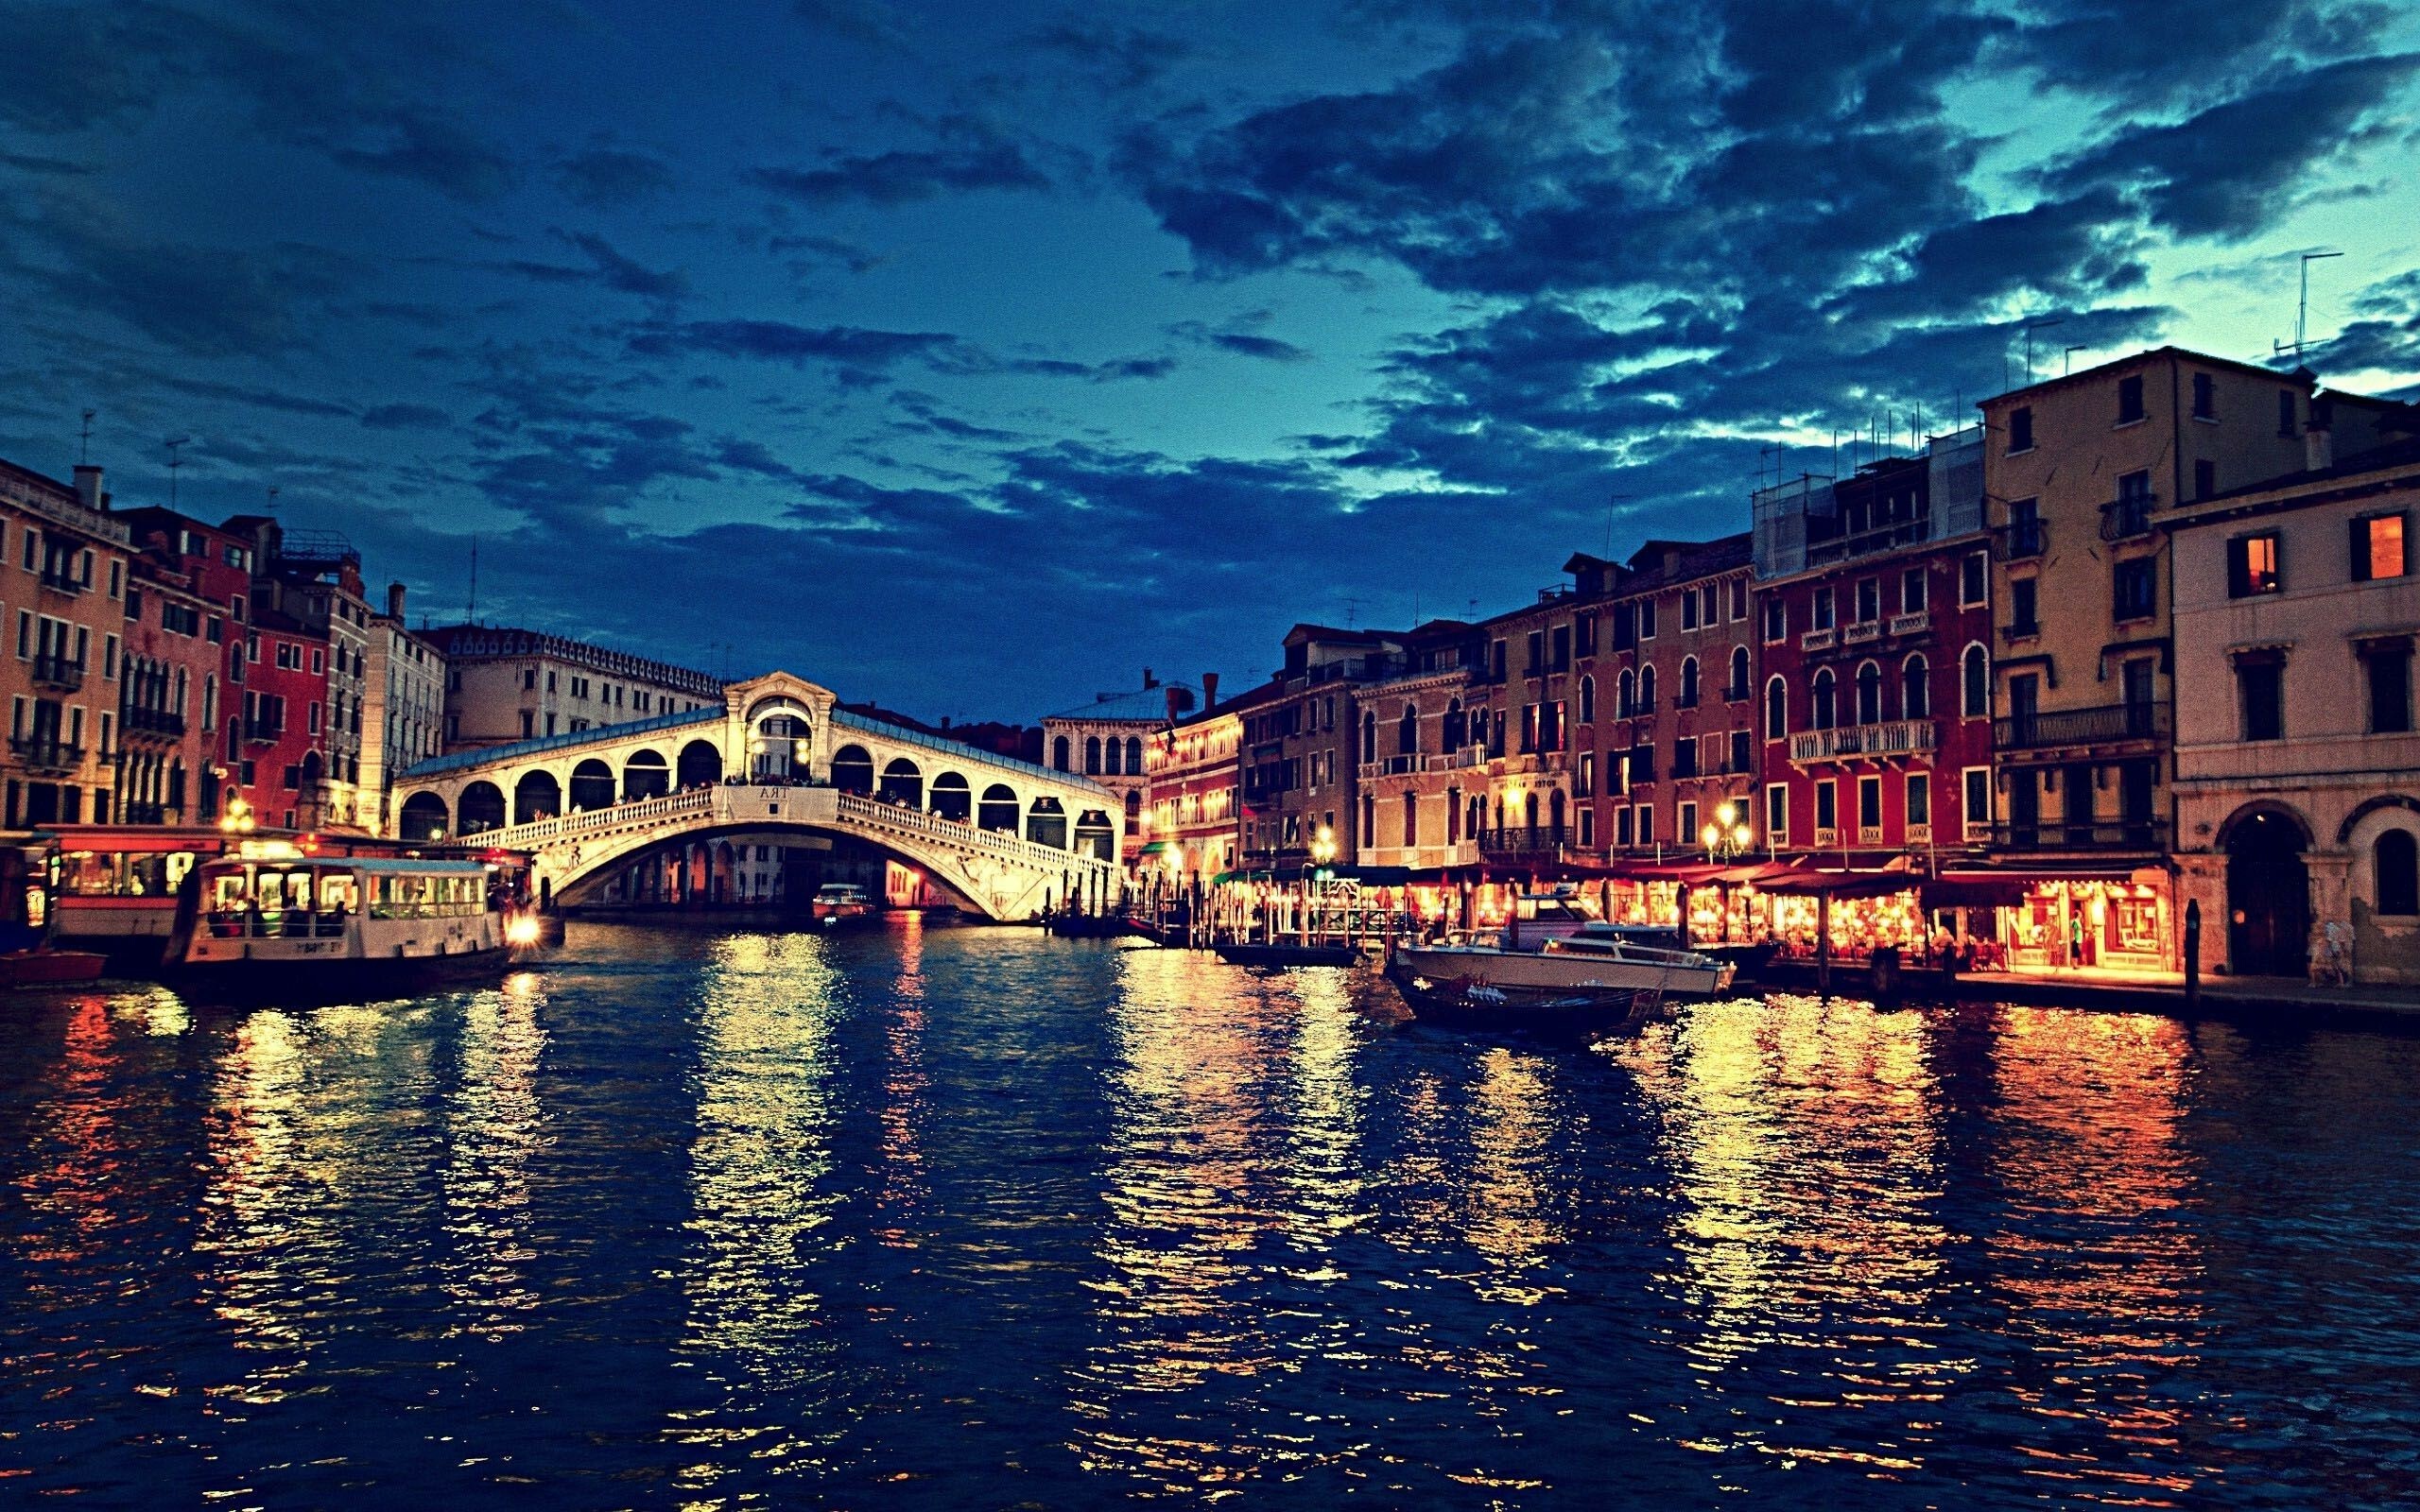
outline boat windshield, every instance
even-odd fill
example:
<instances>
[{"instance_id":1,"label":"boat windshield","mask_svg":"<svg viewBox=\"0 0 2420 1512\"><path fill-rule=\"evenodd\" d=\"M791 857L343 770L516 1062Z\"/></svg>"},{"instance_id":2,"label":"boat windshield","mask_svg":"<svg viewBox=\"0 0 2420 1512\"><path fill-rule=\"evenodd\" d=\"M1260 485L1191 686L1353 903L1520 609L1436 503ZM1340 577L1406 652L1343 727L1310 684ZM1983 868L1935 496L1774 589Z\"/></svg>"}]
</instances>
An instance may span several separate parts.
<instances>
[{"instance_id":1,"label":"boat windshield","mask_svg":"<svg viewBox=\"0 0 2420 1512\"><path fill-rule=\"evenodd\" d=\"M351 870L302 865L247 865L205 870L203 904L212 934L224 937L336 937L343 935L348 918L360 910L359 885Z\"/></svg>"},{"instance_id":2,"label":"boat windshield","mask_svg":"<svg viewBox=\"0 0 2420 1512\"><path fill-rule=\"evenodd\" d=\"M155 851L78 850L61 855L60 892L74 897L147 898L171 900L198 859L192 850Z\"/></svg>"}]
</instances>

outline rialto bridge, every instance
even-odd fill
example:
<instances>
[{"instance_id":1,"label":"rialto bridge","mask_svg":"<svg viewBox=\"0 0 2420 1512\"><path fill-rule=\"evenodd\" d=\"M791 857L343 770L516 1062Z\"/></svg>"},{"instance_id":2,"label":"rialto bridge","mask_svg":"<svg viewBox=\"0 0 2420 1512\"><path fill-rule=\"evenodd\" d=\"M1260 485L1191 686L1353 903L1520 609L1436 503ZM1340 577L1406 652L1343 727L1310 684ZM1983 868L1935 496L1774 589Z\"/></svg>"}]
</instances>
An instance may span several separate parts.
<instances>
[{"instance_id":1,"label":"rialto bridge","mask_svg":"<svg viewBox=\"0 0 2420 1512\"><path fill-rule=\"evenodd\" d=\"M576 906L645 864L685 868L721 845L837 835L860 839L915 868L968 908L993 919L1021 919L1069 899L1088 907L1116 901L1122 806L1099 784L838 708L832 691L778 671L728 688L722 706L451 754L416 765L397 777L397 834L413 840L476 838L534 855L538 881L557 902Z\"/></svg>"}]
</instances>

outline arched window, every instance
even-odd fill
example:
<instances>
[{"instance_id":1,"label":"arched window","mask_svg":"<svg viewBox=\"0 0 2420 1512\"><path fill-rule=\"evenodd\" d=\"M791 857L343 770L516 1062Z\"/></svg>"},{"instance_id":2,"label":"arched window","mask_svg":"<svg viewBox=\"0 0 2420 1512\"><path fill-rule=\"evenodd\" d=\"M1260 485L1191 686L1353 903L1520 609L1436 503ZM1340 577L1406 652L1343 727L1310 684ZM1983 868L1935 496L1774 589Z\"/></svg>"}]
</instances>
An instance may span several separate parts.
<instances>
[{"instance_id":1,"label":"arched window","mask_svg":"<svg viewBox=\"0 0 2420 1512\"><path fill-rule=\"evenodd\" d=\"M1810 727L1814 729L1829 729L1835 726L1837 713L1836 680L1830 668L1822 668L1816 673L1810 684Z\"/></svg>"},{"instance_id":2,"label":"arched window","mask_svg":"<svg viewBox=\"0 0 2420 1512\"><path fill-rule=\"evenodd\" d=\"M1099 775L1101 771L1100 743L1098 736L1091 736L1086 738L1084 745L1084 771L1086 775Z\"/></svg>"},{"instance_id":3,"label":"arched window","mask_svg":"<svg viewBox=\"0 0 2420 1512\"><path fill-rule=\"evenodd\" d=\"M1596 717L1595 707L1595 685L1592 676L1583 676L1579 681L1579 720L1582 725L1594 722Z\"/></svg>"},{"instance_id":4,"label":"arched window","mask_svg":"<svg viewBox=\"0 0 2420 1512\"><path fill-rule=\"evenodd\" d=\"M1787 691L1785 679L1779 674L1769 679L1765 697L1765 738L1769 741L1779 741L1788 733Z\"/></svg>"},{"instance_id":5,"label":"arched window","mask_svg":"<svg viewBox=\"0 0 2420 1512\"><path fill-rule=\"evenodd\" d=\"M903 757L892 760L883 768L877 795L885 800L894 802L906 807L920 808L924 807L924 787L921 770L912 761Z\"/></svg>"},{"instance_id":6,"label":"arched window","mask_svg":"<svg viewBox=\"0 0 2420 1512\"><path fill-rule=\"evenodd\" d=\"M1130 823L1140 818L1142 801L1142 790L1137 788L1128 790L1125 796L1125 811Z\"/></svg>"},{"instance_id":7,"label":"arched window","mask_svg":"<svg viewBox=\"0 0 2420 1512\"><path fill-rule=\"evenodd\" d=\"M1527 830L1533 833L1539 828L1539 798L1535 790L1525 794L1524 805L1525 822Z\"/></svg>"},{"instance_id":8,"label":"arched window","mask_svg":"<svg viewBox=\"0 0 2420 1512\"><path fill-rule=\"evenodd\" d=\"M1917 654L1907 658L1902 668L1902 716L1909 719L1929 718L1929 695L1928 665L1924 656Z\"/></svg>"},{"instance_id":9,"label":"arched window","mask_svg":"<svg viewBox=\"0 0 2420 1512\"><path fill-rule=\"evenodd\" d=\"M1398 745L1400 752L1407 755L1416 753L1419 748L1418 713L1415 705L1406 703L1398 719Z\"/></svg>"},{"instance_id":10,"label":"arched window","mask_svg":"<svg viewBox=\"0 0 2420 1512\"><path fill-rule=\"evenodd\" d=\"M1103 744L1104 771L1108 775L1122 775L1124 770L1122 741L1116 737L1112 737Z\"/></svg>"},{"instance_id":11,"label":"arched window","mask_svg":"<svg viewBox=\"0 0 2420 1512\"><path fill-rule=\"evenodd\" d=\"M1359 760L1363 762L1374 761L1376 757L1375 747L1376 740L1374 712L1365 710L1362 717Z\"/></svg>"},{"instance_id":12,"label":"arched window","mask_svg":"<svg viewBox=\"0 0 2420 1512\"><path fill-rule=\"evenodd\" d=\"M1962 667L1962 714L1969 719L1988 717L1990 710L1990 673L1987 651L1979 644L1970 644L1963 654Z\"/></svg>"},{"instance_id":13,"label":"arched window","mask_svg":"<svg viewBox=\"0 0 2420 1512\"><path fill-rule=\"evenodd\" d=\"M1617 681L1617 715L1628 718L1637 711L1635 677L1633 670L1626 668L1620 672Z\"/></svg>"},{"instance_id":14,"label":"arched window","mask_svg":"<svg viewBox=\"0 0 2420 1512\"><path fill-rule=\"evenodd\" d=\"M2390 830L2380 834L2374 848L2374 861L2377 876L2377 912L2382 916L2420 916L2420 845L2410 831Z\"/></svg>"},{"instance_id":15,"label":"arched window","mask_svg":"<svg viewBox=\"0 0 2420 1512\"><path fill-rule=\"evenodd\" d=\"M1130 736L1125 741L1126 770L1129 775L1140 775L1144 772L1143 747L1140 736Z\"/></svg>"},{"instance_id":16,"label":"arched window","mask_svg":"<svg viewBox=\"0 0 2420 1512\"><path fill-rule=\"evenodd\" d=\"M1856 674L1856 723L1863 725L1878 724L1881 719L1881 678L1878 666L1870 660L1860 664Z\"/></svg>"},{"instance_id":17,"label":"arched window","mask_svg":"<svg viewBox=\"0 0 2420 1512\"><path fill-rule=\"evenodd\" d=\"M1402 843L1406 848L1415 847L1419 844L1418 833L1418 796L1415 792L1407 790L1403 795L1403 836Z\"/></svg>"},{"instance_id":18,"label":"arched window","mask_svg":"<svg viewBox=\"0 0 2420 1512\"><path fill-rule=\"evenodd\" d=\"M962 774L953 771L944 771L934 779L930 788L929 803L930 811L940 816L961 823L966 822L972 817L972 797L968 781Z\"/></svg>"},{"instance_id":19,"label":"arched window","mask_svg":"<svg viewBox=\"0 0 2420 1512\"><path fill-rule=\"evenodd\" d=\"M1727 698L1733 701L1743 701L1751 696L1750 688L1751 677L1749 652L1745 646L1735 647L1730 659Z\"/></svg>"},{"instance_id":20,"label":"arched window","mask_svg":"<svg viewBox=\"0 0 2420 1512\"><path fill-rule=\"evenodd\" d=\"M1651 713L1655 707L1656 696L1656 676L1654 664L1649 663L1640 667L1638 674L1638 698L1640 711Z\"/></svg>"},{"instance_id":21,"label":"arched window","mask_svg":"<svg viewBox=\"0 0 2420 1512\"><path fill-rule=\"evenodd\" d=\"M1443 749L1450 751L1459 749L1468 744L1467 724L1461 701L1458 697L1449 701L1443 719Z\"/></svg>"},{"instance_id":22,"label":"arched window","mask_svg":"<svg viewBox=\"0 0 2420 1512\"><path fill-rule=\"evenodd\" d=\"M1566 826L1566 796L1561 788L1556 788L1549 794L1549 823L1551 832L1559 838Z\"/></svg>"},{"instance_id":23,"label":"arched window","mask_svg":"<svg viewBox=\"0 0 2420 1512\"><path fill-rule=\"evenodd\" d=\"M1052 764L1056 770L1066 771L1070 769L1070 742L1068 736L1061 735L1054 739L1052 752Z\"/></svg>"},{"instance_id":24,"label":"arched window","mask_svg":"<svg viewBox=\"0 0 2420 1512\"><path fill-rule=\"evenodd\" d=\"M1695 708L1699 702L1701 672L1698 659L1694 655L1685 659L1681 672L1681 685L1675 706L1681 708Z\"/></svg>"}]
</instances>

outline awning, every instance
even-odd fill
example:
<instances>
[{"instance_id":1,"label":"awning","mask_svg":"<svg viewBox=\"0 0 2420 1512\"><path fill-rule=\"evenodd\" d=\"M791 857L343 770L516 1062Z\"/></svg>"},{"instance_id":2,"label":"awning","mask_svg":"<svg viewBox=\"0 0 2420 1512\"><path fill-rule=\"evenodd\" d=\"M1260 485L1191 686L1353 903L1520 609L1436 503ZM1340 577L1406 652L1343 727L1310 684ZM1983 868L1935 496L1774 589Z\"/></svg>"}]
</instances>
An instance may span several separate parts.
<instances>
[{"instance_id":1,"label":"awning","mask_svg":"<svg viewBox=\"0 0 2420 1512\"><path fill-rule=\"evenodd\" d=\"M2020 906L2028 885L2024 878L2002 874L1952 873L1927 880L1921 888L1923 904L1927 908Z\"/></svg>"},{"instance_id":2,"label":"awning","mask_svg":"<svg viewBox=\"0 0 2420 1512\"><path fill-rule=\"evenodd\" d=\"M1757 884L1762 891L1779 896L1826 896L1834 898L1865 898L1886 896L1918 887L1925 880L1921 875L1905 869L1859 872L1802 869Z\"/></svg>"},{"instance_id":3,"label":"awning","mask_svg":"<svg viewBox=\"0 0 2420 1512\"><path fill-rule=\"evenodd\" d=\"M1142 846L1137 853L1139 857L1148 857L1165 853L1174 847L1175 842L1165 839L1154 839Z\"/></svg>"}]
</instances>

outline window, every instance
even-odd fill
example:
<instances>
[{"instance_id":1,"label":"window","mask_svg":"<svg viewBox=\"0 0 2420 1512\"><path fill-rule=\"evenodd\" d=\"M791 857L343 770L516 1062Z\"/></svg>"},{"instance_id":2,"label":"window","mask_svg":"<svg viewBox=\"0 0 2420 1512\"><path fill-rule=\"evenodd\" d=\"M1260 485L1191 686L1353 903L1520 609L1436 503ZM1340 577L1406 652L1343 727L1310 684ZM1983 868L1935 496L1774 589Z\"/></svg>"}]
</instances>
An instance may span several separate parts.
<instances>
[{"instance_id":1,"label":"window","mask_svg":"<svg viewBox=\"0 0 2420 1512\"><path fill-rule=\"evenodd\" d=\"M1687 844L1699 835L1698 815L1700 806L1693 799L1678 803L1676 814L1677 820L1676 834L1681 843Z\"/></svg>"},{"instance_id":2,"label":"window","mask_svg":"<svg viewBox=\"0 0 2420 1512\"><path fill-rule=\"evenodd\" d=\"M2403 576L2409 570L2406 514L2397 513L2362 517L2350 522L2351 542L2351 580L2367 581Z\"/></svg>"},{"instance_id":3,"label":"window","mask_svg":"<svg viewBox=\"0 0 2420 1512\"><path fill-rule=\"evenodd\" d=\"M1930 782L1928 773L1916 772L1907 774L1905 787L1905 823L1910 826L1930 826Z\"/></svg>"},{"instance_id":4,"label":"window","mask_svg":"<svg viewBox=\"0 0 2420 1512\"><path fill-rule=\"evenodd\" d=\"M1701 678L1698 658L1691 656L1685 659L1682 667L1680 687L1674 707L1681 709L1693 709L1699 706Z\"/></svg>"},{"instance_id":5,"label":"window","mask_svg":"<svg viewBox=\"0 0 2420 1512\"><path fill-rule=\"evenodd\" d=\"M1765 698L1765 738L1770 741L1781 740L1788 731L1786 682L1780 676L1776 675L1768 680Z\"/></svg>"},{"instance_id":6,"label":"window","mask_svg":"<svg viewBox=\"0 0 2420 1512\"><path fill-rule=\"evenodd\" d=\"M2379 835L2372 854L2377 877L2377 911L2379 915L2404 917L2420 915L2420 844L2409 831L2390 830Z\"/></svg>"},{"instance_id":7,"label":"window","mask_svg":"<svg viewBox=\"0 0 2420 1512\"><path fill-rule=\"evenodd\" d=\"M2368 688L2371 732L2379 733L2409 733L2412 729L2411 684L2411 648L2408 641L2371 644L2360 651Z\"/></svg>"},{"instance_id":8,"label":"window","mask_svg":"<svg viewBox=\"0 0 2420 1512\"><path fill-rule=\"evenodd\" d=\"M1747 647L1739 646L1734 649L1730 661L1726 696L1729 701L1742 701L1750 697L1750 662Z\"/></svg>"},{"instance_id":9,"label":"window","mask_svg":"<svg viewBox=\"0 0 2420 1512\"><path fill-rule=\"evenodd\" d=\"M1596 717L1595 696L1596 692L1593 677L1583 676L1579 681L1579 720L1584 725L1594 722Z\"/></svg>"},{"instance_id":10,"label":"window","mask_svg":"<svg viewBox=\"0 0 2420 1512\"><path fill-rule=\"evenodd\" d=\"M1881 719L1881 675L1879 667L1871 660L1858 666L1855 679L1857 723L1866 725L1878 724Z\"/></svg>"},{"instance_id":11,"label":"window","mask_svg":"<svg viewBox=\"0 0 2420 1512\"><path fill-rule=\"evenodd\" d=\"M1642 847L1654 845L1655 841L1655 808L1651 804L1642 804L1637 811L1637 841Z\"/></svg>"},{"instance_id":12,"label":"window","mask_svg":"<svg viewBox=\"0 0 2420 1512\"><path fill-rule=\"evenodd\" d=\"M1834 589L1828 585L1817 588L1813 599L1812 628L1819 630L1833 628L1836 623Z\"/></svg>"},{"instance_id":13,"label":"window","mask_svg":"<svg viewBox=\"0 0 2420 1512\"><path fill-rule=\"evenodd\" d=\"M1970 645L1963 654L1962 667L1962 715L1967 718L1988 717L1990 706L1990 672L1987 653L1981 645Z\"/></svg>"},{"instance_id":14,"label":"window","mask_svg":"<svg viewBox=\"0 0 2420 1512\"><path fill-rule=\"evenodd\" d=\"M1767 644L1777 643L1787 638L1787 612L1785 604L1777 595L1766 598L1762 604L1762 639Z\"/></svg>"},{"instance_id":15,"label":"window","mask_svg":"<svg viewBox=\"0 0 2420 1512\"><path fill-rule=\"evenodd\" d=\"M1684 631L1697 629L1699 623L1699 604L1697 596L1694 593L1684 592L1680 598L1681 627Z\"/></svg>"},{"instance_id":16,"label":"window","mask_svg":"<svg viewBox=\"0 0 2420 1512\"><path fill-rule=\"evenodd\" d=\"M1403 846L1415 847L1419 844L1418 832L1418 795L1412 791L1406 791L1403 795Z\"/></svg>"},{"instance_id":17,"label":"window","mask_svg":"<svg viewBox=\"0 0 2420 1512\"><path fill-rule=\"evenodd\" d=\"M1909 719L1929 718L1928 663L1924 656L1917 654L1907 658L1902 666L1902 717Z\"/></svg>"},{"instance_id":18,"label":"window","mask_svg":"<svg viewBox=\"0 0 2420 1512\"><path fill-rule=\"evenodd\" d=\"M1988 557L1980 552L1967 555L1961 564L1960 607L1975 607L1982 605L1986 601L1988 577Z\"/></svg>"},{"instance_id":19,"label":"window","mask_svg":"<svg viewBox=\"0 0 2420 1512\"><path fill-rule=\"evenodd\" d=\"M2237 668L2244 741L2267 741L2282 739L2283 658L2271 654L2247 654L2237 658Z\"/></svg>"},{"instance_id":20,"label":"window","mask_svg":"<svg viewBox=\"0 0 2420 1512\"><path fill-rule=\"evenodd\" d=\"M2155 558L2139 558L2119 561L2115 567L2113 580L2113 617L2118 620L2148 618L2153 614L2156 581Z\"/></svg>"},{"instance_id":21,"label":"window","mask_svg":"<svg viewBox=\"0 0 2420 1512\"><path fill-rule=\"evenodd\" d=\"M1635 832L1634 812L1633 808L1626 806L1616 809L1616 842L1618 846L1627 847L1633 845Z\"/></svg>"},{"instance_id":22,"label":"window","mask_svg":"<svg viewBox=\"0 0 2420 1512\"><path fill-rule=\"evenodd\" d=\"M1676 739L1671 775L1675 778L1691 778L1699 775L1699 744L1694 736L1683 736Z\"/></svg>"},{"instance_id":23,"label":"window","mask_svg":"<svg viewBox=\"0 0 2420 1512\"><path fill-rule=\"evenodd\" d=\"M1782 783L1771 783L1766 788L1766 827L1769 845L1776 847L1789 843L1788 816L1789 809L1787 785Z\"/></svg>"},{"instance_id":24,"label":"window","mask_svg":"<svg viewBox=\"0 0 2420 1512\"><path fill-rule=\"evenodd\" d=\"M2280 438L2292 438L2298 434L2296 422L2297 416L2296 394L2291 388L2280 388L2277 395L2278 433Z\"/></svg>"},{"instance_id":25,"label":"window","mask_svg":"<svg viewBox=\"0 0 2420 1512\"><path fill-rule=\"evenodd\" d=\"M1902 573L1900 587L1900 606L1902 613L1923 612L1928 606L1928 576L1923 568L1912 568Z\"/></svg>"},{"instance_id":26,"label":"window","mask_svg":"<svg viewBox=\"0 0 2420 1512\"><path fill-rule=\"evenodd\" d=\"M1880 614L1880 579L1868 577L1858 580L1855 588L1856 618L1858 623L1868 623L1877 620Z\"/></svg>"},{"instance_id":27,"label":"window","mask_svg":"<svg viewBox=\"0 0 2420 1512\"><path fill-rule=\"evenodd\" d=\"M1878 830L1883 823L1881 792L1882 784L1879 776L1864 776L1858 780L1858 824L1862 830Z\"/></svg>"},{"instance_id":28,"label":"window","mask_svg":"<svg viewBox=\"0 0 2420 1512\"><path fill-rule=\"evenodd\" d=\"M2215 384L2212 374L2197 372L2192 377L2192 417L2201 420L2215 420Z\"/></svg>"},{"instance_id":29,"label":"window","mask_svg":"<svg viewBox=\"0 0 2420 1512\"><path fill-rule=\"evenodd\" d=\"M2008 506L2009 519L2007 537L2009 556L2027 557L2040 554L2044 548L2044 534L2040 518L2038 498L2029 497L2011 501Z\"/></svg>"},{"instance_id":30,"label":"window","mask_svg":"<svg viewBox=\"0 0 2420 1512\"><path fill-rule=\"evenodd\" d=\"M1816 783L1814 823L1819 834L1837 829L1837 781L1826 779Z\"/></svg>"},{"instance_id":31,"label":"window","mask_svg":"<svg viewBox=\"0 0 2420 1512\"><path fill-rule=\"evenodd\" d=\"M2117 423L2122 425L2142 421L2145 417L2143 378L2138 375L2120 379L2118 387L2118 411Z\"/></svg>"},{"instance_id":32,"label":"window","mask_svg":"<svg viewBox=\"0 0 2420 1512\"><path fill-rule=\"evenodd\" d=\"M1988 823L1992 809L1990 791L1990 770L1985 767L1972 767L1963 771L1962 816L1965 823L1970 826Z\"/></svg>"},{"instance_id":33,"label":"window","mask_svg":"<svg viewBox=\"0 0 2420 1512\"><path fill-rule=\"evenodd\" d=\"M2229 595L2236 598L2281 593L2279 537L2273 530L2232 539L2227 542Z\"/></svg>"},{"instance_id":34,"label":"window","mask_svg":"<svg viewBox=\"0 0 2420 1512\"><path fill-rule=\"evenodd\" d=\"M2214 496L2218 490L2216 479L2215 461L2203 457L2194 462L2194 480L2196 498L2204 499Z\"/></svg>"},{"instance_id":35,"label":"window","mask_svg":"<svg viewBox=\"0 0 2420 1512\"><path fill-rule=\"evenodd\" d=\"M2038 591L2035 579L2030 576L2011 580L2012 613L2010 628L2012 634L2021 636L2038 634L2037 602Z\"/></svg>"},{"instance_id":36,"label":"window","mask_svg":"<svg viewBox=\"0 0 2420 1512\"><path fill-rule=\"evenodd\" d=\"M1639 667L1638 681L1638 694L1639 707L1642 712L1652 712L1656 703L1656 668L1651 662Z\"/></svg>"},{"instance_id":37,"label":"window","mask_svg":"<svg viewBox=\"0 0 2420 1512\"><path fill-rule=\"evenodd\" d=\"M1575 769L1574 792L1576 797L1584 798L1592 797L1595 793L1596 757L1594 752L1582 752ZM1583 816L1589 811L1583 810Z\"/></svg>"},{"instance_id":38,"label":"window","mask_svg":"<svg viewBox=\"0 0 2420 1512\"><path fill-rule=\"evenodd\" d=\"M1728 618L1735 623L1746 618L1748 611L1749 587L1747 578L1734 578L1730 585L1730 606Z\"/></svg>"},{"instance_id":39,"label":"window","mask_svg":"<svg viewBox=\"0 0 2420 1512\"><path fill-rule=\"evenodd\" d=\"M2008 455L2014 455L2031 451L2034 447L2032 412L2030 406L2020 406L2010 411Z\"/></svg>"},{"instance_id":40,"label":"window","mask_svg":"<svg viewBox=\"0 0 2420 1512\"><path fill-rule=\"evenodd\" d=\"M1637 606L1637 638L1642 641L1655 638L1656 633L1656 615L1655 601L1651 599L1640 600Z\"/></svg>"},{"instance_id":41,"label":"window","mask_svg":"<svg viewBox=\"0 0 2420 1512\"><path fill-rule=\"evenodd\" d=\"M1829 668L1818 669L1810 684L1810 728L1819 730L1834 728L1836 720L1837 704L1835 678Z\"/></svg>"}]
</instances>

